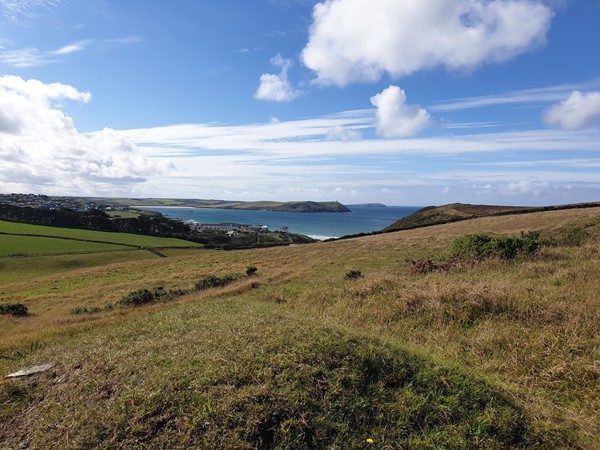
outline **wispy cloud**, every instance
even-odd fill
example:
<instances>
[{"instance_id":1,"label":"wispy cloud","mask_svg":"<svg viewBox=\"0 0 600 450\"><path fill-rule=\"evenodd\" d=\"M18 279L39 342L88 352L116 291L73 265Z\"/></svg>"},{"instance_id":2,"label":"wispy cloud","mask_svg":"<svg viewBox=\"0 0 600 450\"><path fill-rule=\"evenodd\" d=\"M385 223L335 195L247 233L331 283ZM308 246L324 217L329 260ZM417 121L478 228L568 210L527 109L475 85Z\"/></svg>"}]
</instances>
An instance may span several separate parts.
<instances>
[{"instance_id":1,"label":"wispy cloud","mask_svg":"<svg viewBox=\"0 0 600 450\"><path fill-rule=\"evenodd\" d=\"M480 108L502 105L514 105L518 104L541 105L560 101L565 99L573 90L586 90L600 87L600 79L596 79L591 81L579 83L558 85L539 88L510 91L505 93L483 96L461 98L444 101L429 107L430 110L446 112Z\"/></svg>"},{"instance_id":2,"label":"wispy cloud","mask_svg":"<svg viewBox=\"0 0 600 450\"><path fill-rule=\"evenodd\" d=\"M120 38L99 40L91 39L85 39L74 42L53 50L42 50L32 47L18 49L12 48L8 45L0 48L0 63L10 66L19 68L30 67L38 67L54 63L62 62L69 55L87 50L97 49L103 47L118 45L128 45L143 42L142 38L138 36L129 36ZM14 47L14 43L9 43Z\"/></svg>"},{"instance_id":3,"label":"wispy cloud","mask_svg":"<svg viewBox=\"0 0 600 450\"><path fill-rule=\"evenodd\" d=\"M64 3L64 0L0 0L0 15L6 19L16 24L29 25L31 21L44 12L58 8Z\"/></svg>"},{"instance_id":4,"label":"wispy cloud","mask_svg":"<svg viewBox=\"0 0 600 450\"><path fill-rule=\"evenodd\" d=\"M86 40L81 40L67 45L60 48L56 50L49 52L49 54L54 55L66 55L84 50L87 47L91 45L94 41L91 39L84 39Z\"/></svg>"},{"instance_id":5,"label":"wispy cloud","mask_svg":"<svg viewBox=\"0 0 600 450\"><path fill-rule=\"evenodd\" d=\"M144 40L142 37L134 35L130 35L132 36L127 36L119 38L105 39L105 42L109 43L120 44L134 44L143 42Z\"/></svg>"},{"instance_id":6,"label":"wispy cloud","mask_svg":"<svg viewBox=\"0 0 600 450\"><path fill-rule=\"evenodd\" d=\"M59 59L49 53L44 53L35 48L22 48L24 49L0 50L0 62L7 65L18 68L33 67L37 67L60 61Z\"/></svg>"}]
</instances>

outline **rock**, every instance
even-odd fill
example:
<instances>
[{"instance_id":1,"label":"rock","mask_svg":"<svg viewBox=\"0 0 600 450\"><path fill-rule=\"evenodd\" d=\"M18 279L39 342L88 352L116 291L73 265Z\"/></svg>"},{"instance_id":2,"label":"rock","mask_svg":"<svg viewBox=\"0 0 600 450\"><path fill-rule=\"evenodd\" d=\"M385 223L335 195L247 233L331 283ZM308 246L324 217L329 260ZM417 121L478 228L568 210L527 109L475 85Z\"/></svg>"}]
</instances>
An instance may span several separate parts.
<instances>
[{"instance_id":1,"label":"rock","mask_svg":"<svg viewBox=\"0 0 600 450\"><path fill-rule=\"evenodd\" d=\"M6 378L16 378L28 376L44 372L54 367L54 363L43 364L45 365L34 366L17 371L19 372L12 373L6 376Z\"/></svg>"}]
</instances>

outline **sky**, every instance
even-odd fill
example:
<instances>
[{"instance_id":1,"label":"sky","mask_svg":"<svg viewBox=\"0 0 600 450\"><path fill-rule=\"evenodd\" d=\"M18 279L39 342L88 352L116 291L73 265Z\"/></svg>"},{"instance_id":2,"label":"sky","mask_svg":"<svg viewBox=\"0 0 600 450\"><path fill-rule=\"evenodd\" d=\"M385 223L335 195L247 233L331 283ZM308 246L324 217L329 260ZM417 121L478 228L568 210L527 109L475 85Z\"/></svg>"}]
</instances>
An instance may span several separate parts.
<instances>
[{"instance_id":1,"label":"sky","mask_svg":"<svg viewBox=\"0 0 600 450\"><path fill-rule=\"evenodd\" d=\"M378 202L390 205L440 205L454 202L511 205L548 205L600 200L600 0L102 0L0 0L0 193L18 192L55 195L222 199L231 200L337 200L346 204Z\"/></svg>"}]
</instances>

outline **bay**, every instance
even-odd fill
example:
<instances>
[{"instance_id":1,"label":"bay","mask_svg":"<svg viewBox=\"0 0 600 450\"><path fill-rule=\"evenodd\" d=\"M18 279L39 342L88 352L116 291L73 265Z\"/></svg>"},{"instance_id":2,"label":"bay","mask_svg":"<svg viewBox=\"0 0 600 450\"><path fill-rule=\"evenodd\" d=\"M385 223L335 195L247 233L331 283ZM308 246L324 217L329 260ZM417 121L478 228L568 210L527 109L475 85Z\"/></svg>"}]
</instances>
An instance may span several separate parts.
<instances>
[{"instance_id":1,"label":"bay","mask_svg":"<svg viewBox=\"0 0 600 450\"><path fill-rule=\"evenodd\" d=\"M353 206L350 213L306 213L280 212L252 210L216 209L205 208L171 207L166 208L154 207L146 207L142 209L160 212L166 217L174 219L187 219L206 224L233 223L248 225L266 225L270 230L274 231L287 226L290 232L307 235L319 239L336 238L341 236L378 231L421 208L416 206L360 207Z\"/></svg>"}]
</instances>

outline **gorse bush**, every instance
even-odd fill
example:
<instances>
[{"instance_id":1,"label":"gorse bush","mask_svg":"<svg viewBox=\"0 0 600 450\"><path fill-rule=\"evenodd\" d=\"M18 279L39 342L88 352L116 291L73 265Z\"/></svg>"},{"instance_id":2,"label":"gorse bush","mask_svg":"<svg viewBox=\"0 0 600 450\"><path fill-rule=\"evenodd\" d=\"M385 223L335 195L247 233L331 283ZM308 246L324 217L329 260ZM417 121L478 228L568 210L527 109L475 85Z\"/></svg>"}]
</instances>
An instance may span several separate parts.
<instances>
[{"instance_id":1,"label":"gorse bush","mask_svg":"<svg viewBox=\"0 0 600 450\"><path fill-rule=\"evenodd\" d=\"M213 275L209 275L197 281L195 289L200 291L218 287L223 287L231 283L240 277L236 275L226 275L221 277Z\"/></svg>"},{"instance_id":2,"label":"gorse bush","mask_svg":"<svg viewBox=\"0 0 600 450\"><path fill-rule=\"evenodd\" d=\"M177 289L173 290L166 290L161 285L150 290L146 289L140 289L129 293L116 303L120 305L127 306L136 306L159 301L169 301L181 296L190 292L190 290Z\"/></svg>"},{"instance_id":3,"label":"gorse bush","mask_svg":"<svg viewBox=\"0 0 600 450\"><path fill-rule=\"evenodd\" d=\"M470 234L461 236L454 241L452 248L454 254L465 258L482 259L493 257L505 259L512 259L521 254L530 255L534 253L541 245L539 232L530 232L528 233L522 233L520 238L512 236L497 236L489 234Z\"/></svg>"},{"instance_id":4,"label":"gorse bush","mask_svg":"<svg viewBox=\"0 0 600 450\"><path fill-rule=\"evenodd\" d=\"M112 304L108 304L103 307L92 307L88 306L82 307L75 307L70 310L71 314L94 314L99 313L104 311L108 311L113 309L113 305Z\"/></svg>"},{"instance_id":5,"label":"gorse bush","mask_svg":"<svg viewBox=\"0 0 600 450\"><path fill-rule=\"evenodd\" d=\"M25 316L28 314L28 308L24 305L20 303L16 303L12 304L0 304L0 315L10 315L18 317Z\"/></svg>"},{"instance_id":6,"label":"gorse bush","mask_svg":"<svg viewBox=\"0 0 600 450\"><path fill-rule=\"evenodd\" d=\"M136 306L146 304L151 302L155 300L153 293L147 289L139 289L131 292L122 298L117 303L122 305L131 306Z\"/></svg>"}]
</instances>

